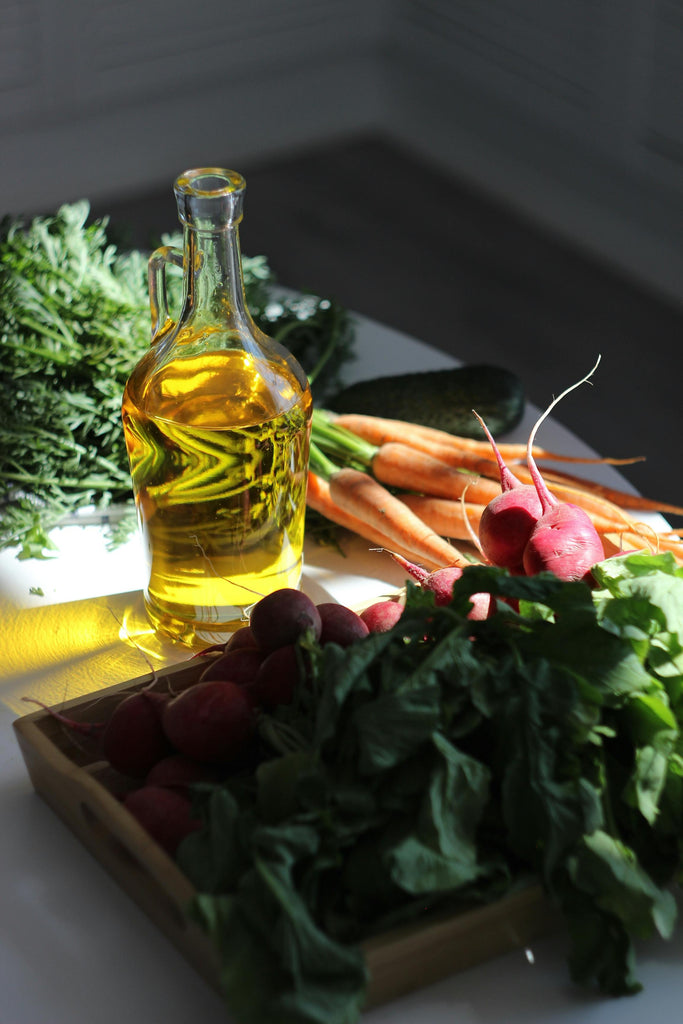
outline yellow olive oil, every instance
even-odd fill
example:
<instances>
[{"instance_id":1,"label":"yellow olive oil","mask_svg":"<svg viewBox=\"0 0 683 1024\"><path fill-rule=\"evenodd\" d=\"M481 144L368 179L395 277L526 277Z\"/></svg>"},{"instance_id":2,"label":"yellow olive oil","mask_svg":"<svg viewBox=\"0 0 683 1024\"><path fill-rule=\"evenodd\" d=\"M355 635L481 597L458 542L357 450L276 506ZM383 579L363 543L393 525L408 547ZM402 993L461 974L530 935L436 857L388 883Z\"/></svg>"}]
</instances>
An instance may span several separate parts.
<instances>
[{"instance_id":1,"label":"yellow olive oil","mask_svg":"<svg viewBox=\"0 0 683 1024\"><path fill-rule=\"evenodd\" d=\"M142 359L128 381L123 398L123 423L141 532L149 570L145 601L154 628L188 642L221 640L244 620L244 609L277 588L297 586L301 577L311 403L310 391L287 365L241 348L212 350L207 340L177 339L177 356L159 360L156 346Z\"/></svg>"}]
</instances>

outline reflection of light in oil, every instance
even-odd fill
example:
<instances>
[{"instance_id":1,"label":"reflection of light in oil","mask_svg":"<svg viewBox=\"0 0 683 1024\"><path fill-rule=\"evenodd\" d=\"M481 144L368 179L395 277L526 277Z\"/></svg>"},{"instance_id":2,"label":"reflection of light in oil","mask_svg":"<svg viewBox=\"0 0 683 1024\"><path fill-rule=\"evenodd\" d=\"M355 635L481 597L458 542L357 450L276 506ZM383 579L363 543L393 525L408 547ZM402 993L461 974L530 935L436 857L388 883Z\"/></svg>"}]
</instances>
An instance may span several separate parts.
<instances>
[{"instance_id":1,"label":"reflection of light in oil","mask_svg":"<svg viewBox=\"0 0 683 1024\"><path fill-rule=\"evenodd\" d=\"M3 628L0 632L0 700L22 716L32 710L21 698L30 697L55 705L149 673L153 665L158 668L185 660L190 653L187 647L164 640L151 631L140 592L123 594L27 609L3 608Z\"/></svg>"},{"instance_id":2,"label":"reflection of light in oil","mask_svg":"<svg viewBox=\"0 0 683 1024\"><path fill-rule=\"evenodd\" d=\"M119 624L118 636L120 640L134 648L141 656L157 660L165 660L165 653L168 647L168 642L161 640L152 627L145 613L136 605L131 605L124 608ZM182 649L186 651L189 649L184 647Z\"/></svg>"}]
</instances>

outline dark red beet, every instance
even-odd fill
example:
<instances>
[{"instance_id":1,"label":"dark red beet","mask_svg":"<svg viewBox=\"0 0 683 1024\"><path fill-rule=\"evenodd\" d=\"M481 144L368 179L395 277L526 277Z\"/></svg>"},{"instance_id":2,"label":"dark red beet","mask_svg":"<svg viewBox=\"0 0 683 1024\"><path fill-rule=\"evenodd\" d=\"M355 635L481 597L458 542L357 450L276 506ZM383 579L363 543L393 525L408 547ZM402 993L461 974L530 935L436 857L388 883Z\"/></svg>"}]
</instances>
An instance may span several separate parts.
<instances>
[{"instance_id":1,"label":"dark red beet","mask_svg":"<svg viewBox=\"0 0 683 1024\"><path fill-rule=\"evenodd\" d=\"M169 698L165 695L149 690L142 690L128 696L117 705L104 730L102 738L102 752L114 769L133 778L143 778L154 764L172 750L162 727L161 716Z\"/></svg>"},{"instance_id":2,"label":"dark red beet","mask_svg":"<svg viewBox=\"0 0 683 1024\"><path fill-rule=\"evenodd\" d=\"M291 588L283 588L262 598L253 608L250 617L250 626L258 647L263 651L269 652L286 645L294 643L305 634L310 634L315 641L319 639L322 627L320 615L314 602L301 591Z\"/></svg>"},{"instance_id":3,"label":"dark red beet","mask_svg":"<svg viewBox=\"0 0 683 1024\"><path fill-rule=\"evenodd\" d=\"M233 682L241 686L250 684L256 675L265 655L255 647L245 647L229 650L211 662L201 675L201 681L216 679Z\"/></svg>"},{"instance_id":4,"label":"dark red beet","mask_svg":"<svg viewBox=\"0 0 683 1024\"><path fill-rule=\"evenodd\" d=\"M217 680L207 680L198 682L169 701L163 712L162 725L169 740L178 751L203 762L214 764L228 764L236 759L248 744L255 730L255 713L246 689L232 682Z\"/></svg>"},{"instance_id":5,"label":"dark red beet","mask_svg":"<svg viewBox=\"0 0 683 1024\"><path fill-rule=\"evenodd\" d=\"M145 779L145 786L160 786L173 789L179 792L186 792L190 784L205 781L215 781L217 776L216 771L213 767L182 754L171 754L157 762L151 769Z\"/></svg>"},{"instance_id":6,"label":"dark red beet","mask_svg":"<svg viewBox=\"0 0 683 1024\"><path fill-rule=\"evenodd\" d=\"M170 789L158 786L147 785L128 794L124 799L123 804L155 841L159 843L170 855L174 855L181 840L194 831L201 827L201 822L193 818L191 802L187 797Z\"/></svg>"},{"instance_id":7,"label":"dark red beet","mask_svg":"<svg viewBox=\"0 0 683 1024\"><path fill-rule=\"evenodd\" d=\"M302 674L296 645L286 645L271 652L264 660L254 681L248 688L248 692L256 705L268 708L292 702L296 686L300 683Z\"/></svg>"},{"instance_id":8,"label":"dark red beet","mask_svg":"<svg viewBox=\"0 0 683 1024\"><path fill-rule=\"evenodd\" d=\"M360 615L371 633L389 632L399 620L403 612L403 607L398 601L390 600L376 602L362 611Z\"/></svg>"},{"instance_id":9,"label":"dark red beet","mask_svg":"<svg viewBox=\"0 0 683 1024\"><path fill-rule=\"evenodd\" d=\"M245 648L256 648L257 644L250 626L246 625L236 630L225 644L225 652Z\"/></svg>"},{"instance_id":10,"label":"dark red beet","mask_svg":"<svg viewBox=\"0 0 683 1024\"><path fill-rule=\"evenodd\" d=\"M368 626L358 614L346 606L332 602L325 602L317 605L322 624L321 634L319 640L321 645L332 642L344 647L348 646L367 636L369 632Z\"/></svg>"}]
</instances>

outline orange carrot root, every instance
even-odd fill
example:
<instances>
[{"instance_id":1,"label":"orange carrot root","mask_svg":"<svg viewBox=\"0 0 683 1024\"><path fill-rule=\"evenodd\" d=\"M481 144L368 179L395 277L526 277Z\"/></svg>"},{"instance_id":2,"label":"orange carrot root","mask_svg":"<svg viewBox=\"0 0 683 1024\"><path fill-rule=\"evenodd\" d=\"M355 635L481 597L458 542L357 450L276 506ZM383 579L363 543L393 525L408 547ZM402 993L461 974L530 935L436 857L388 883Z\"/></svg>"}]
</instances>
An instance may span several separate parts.
<instances>
[{"instance_id":1,"label":"orange carrot root","mask_svg":"<svg viewBox=\"0 0 683 1024\"><path fill-rule=\"evenodd\" d=\"M375 476L384 484L437 497L454 499L460 497L467 488L469 501L485 504L500 493L500 484L494 480L458 470L427 454L415 451L406 445L391 442L381 446L373 460L372 469Z\"/></svg>"},{"instance_id":2,"label":"orange carrot root","mask_svg":"<svg viewBox=\"0 0 683 1024\"><path fill-rule=\"evenodd\" d=\"M429 526L441 536L460 541L473 541L469 526L476 531L485 506L481 504L473 504L457 500L451 500L416 494L407 493L400 495L402 501Z\"/></svg>"},{"instance_id":3,"label":"orange carrot root","mask_svg":"<svg viewBox=\"0 0 683 1024\"><path fill-rule=\"evenodd\" d=\"M490 460L490 448L487 441L469 438L433 428L400 420L350 413L346 414L331 414L335 424L342 426L378 447L385 443L394 441L410 445L424 451L433 452L435 446L441 445L446 449L472 454L486 460ZM587 464L627 465L643 460L643 456L621 458L605 457L585 457L553 452L539 446L534 446L533 453L537 459ZM500 442L498 447L506 461L526 458L526 443Z\"/></svg>"},{"instance_id":4,"label":"orange carrot root","mask_svg":"<svg viewBox=\"0 0 683 1024\"><path fill-rule=\"evenodd\" d=\"M365 539L374 547L390 552L394 552L412 561L420 559L429 568L433 570L443 567L443 549L438 558L430 557L416 550L413 546L400 544L396 538L390 538L381 531L374 528L364 519L351 514L334 502L331 496L329 484L321 477L309 471L308 480L307 505L335 524Z\"/></svg>"},{"instance_id":5,"label":"orange carrot root","mask_svg":"<svg viewBox=\"0 0 683 1024\"><path fill-rule=\"evenodd\" d=\"M460 552L427 526L396 497L369 475L361 471L343 467L330 478L330 495L333 502L351 514L367 522L376 530L392 539L397 544L411 548L425 558L440 562L443 566L451 564L467 564Z\"/></svg>"}]
</instances>

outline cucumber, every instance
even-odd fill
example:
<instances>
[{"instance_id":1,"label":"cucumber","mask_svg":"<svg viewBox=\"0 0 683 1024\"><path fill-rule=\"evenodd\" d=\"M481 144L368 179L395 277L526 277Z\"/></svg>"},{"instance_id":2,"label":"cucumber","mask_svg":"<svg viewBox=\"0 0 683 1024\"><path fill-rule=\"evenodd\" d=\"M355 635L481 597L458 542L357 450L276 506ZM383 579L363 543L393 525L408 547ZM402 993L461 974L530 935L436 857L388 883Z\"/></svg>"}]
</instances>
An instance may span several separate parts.
<instances>
[{"instance_id":1,"label":"cucumber","mask_svg":"<svg viewBox=\"0 0 683 1024\"><path fill-rule=\"evenodd\" d=\"M350 385L338 392L324 404L331 412L356 413L402 420L440 429L461 436L480 439L486 437L473 413L473 409L483 418L492 434L498 436L511 430L521 421L525 406L525 396L519 376L506 369L497 366L481 364L449 369L379 377Z\"/></svg>"}]
</instances>

